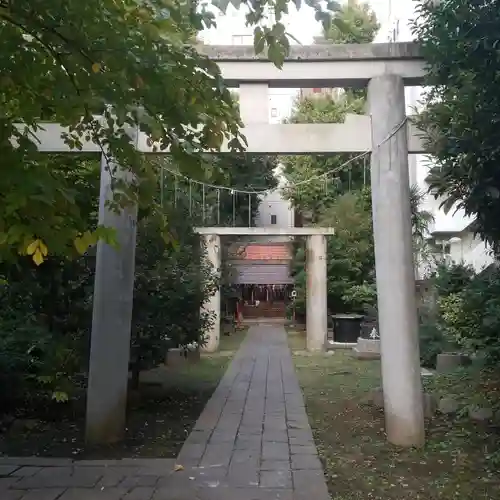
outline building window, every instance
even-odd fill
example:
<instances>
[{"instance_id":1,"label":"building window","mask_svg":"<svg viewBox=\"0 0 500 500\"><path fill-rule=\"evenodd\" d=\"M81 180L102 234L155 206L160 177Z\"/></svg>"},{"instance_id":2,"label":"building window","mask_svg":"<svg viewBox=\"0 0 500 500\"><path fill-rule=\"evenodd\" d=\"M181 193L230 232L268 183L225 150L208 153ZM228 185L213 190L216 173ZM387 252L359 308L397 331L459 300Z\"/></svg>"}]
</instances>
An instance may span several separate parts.
<instances>
[{"instance_id":1,"label":"building window","mask_svg":"<svg viewBox=\"0 0 500 500\"><path fill-rule=\"evenodd\" d=\"M271 223L272 225L276 225L277 223L277 216L273 214L272 216L271 214Z\"/></svg>"},{"instance_id":2,"label":"building window","mask_svg":"<svg viewBox=\"0 0 500 500\"><path fill-rule=\"evenodd\" d=\"M232 45L251 45L253 42L253 35L233 35L232 38Z\"/></svg>"}]
</instances>

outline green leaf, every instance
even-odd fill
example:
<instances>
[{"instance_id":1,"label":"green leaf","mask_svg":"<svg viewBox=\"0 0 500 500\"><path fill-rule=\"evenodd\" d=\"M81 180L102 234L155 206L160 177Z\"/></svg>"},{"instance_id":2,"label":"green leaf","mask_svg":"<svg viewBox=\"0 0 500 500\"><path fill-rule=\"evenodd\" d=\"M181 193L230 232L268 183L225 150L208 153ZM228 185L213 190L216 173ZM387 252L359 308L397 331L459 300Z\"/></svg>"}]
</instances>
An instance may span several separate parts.
<instances>
[{"instance_id":1,"label":"green leaf","mask_svg":"<svg viewBox=\"0 0 500 500\"><path fill-rule=\"evenodd\" d=\"M52 399L59 403L63 403L69 401L69 397L67 393L62 391L55 391L52 395Z\"/></svg>"},{"instance_id":2,"label":"green leaf","mask_svg":"<svg viewBox=\"0 0 500 500\"><path fill-rule=\"evenodd\" d=\"M264 34L262 28L258 26L254 30L254 48L255 54L259 54L264 50L265 46L265 39Z\"/></svg>"}]
</instances>

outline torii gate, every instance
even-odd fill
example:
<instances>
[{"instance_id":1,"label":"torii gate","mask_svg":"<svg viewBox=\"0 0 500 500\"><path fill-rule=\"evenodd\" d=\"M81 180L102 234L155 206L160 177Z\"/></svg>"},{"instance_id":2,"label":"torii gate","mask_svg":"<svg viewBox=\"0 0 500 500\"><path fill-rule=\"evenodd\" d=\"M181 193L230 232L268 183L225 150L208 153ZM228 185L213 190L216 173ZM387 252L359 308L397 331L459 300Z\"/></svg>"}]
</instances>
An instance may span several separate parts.
<instances>
[{"instance_id":1,"label":"torii gate","mask_svg":"<svg viewBox=\"0 0 500 500\"><path fill-rule=\"evenodd\" d=\"M263 57L254 55L253 47L237 46L204 46L199 49L218 62L227 86L240 88L240 111L248 144L247 152L262 154L329 154L371 151L371 178L378 304L387 439L395 445L416 446L424 444L424 426L422 388L420 371L409 196L408 153L425 153L421 138L411 121L406 119L404 85L422 85L425 69L416 44L412 43L355 45L325 45L293 47L281 71ZM106 209L105 201L110 195L110 178L102 160L99 223L116 229L120 247L116 250L100 241L97 251L86 425L87 440L91 442L105 442L121 437L124 430L133 293L136 225L136 212L130 209L117 214ZM369 114L365 116L348 116L344 124L291 124L269 125L268 120L268 88L324 87L363 87L368 85ZM290 229L290 235L309 235L309 262L308 347L312 350L321 349L326 335L326 281L325 236L333 230L318 228ZM51 152L71 151L60 135L65 130L57 124L48 124L38 134L40 151ZM210 260L218 268L217 242L223 228L199 228L208 244ZM144 133L135 138L138 149L145 153L153 152ZM216 348L220 331L217 326L209 332L208 347ZM73 152L101 152L97 144L85 142L82 148ZM208 305L218 314L220 300L217 293ZM246 233L256 228L235 228ZM229 151L224 144L222 152Z\"/></svg>"}]
</instances>

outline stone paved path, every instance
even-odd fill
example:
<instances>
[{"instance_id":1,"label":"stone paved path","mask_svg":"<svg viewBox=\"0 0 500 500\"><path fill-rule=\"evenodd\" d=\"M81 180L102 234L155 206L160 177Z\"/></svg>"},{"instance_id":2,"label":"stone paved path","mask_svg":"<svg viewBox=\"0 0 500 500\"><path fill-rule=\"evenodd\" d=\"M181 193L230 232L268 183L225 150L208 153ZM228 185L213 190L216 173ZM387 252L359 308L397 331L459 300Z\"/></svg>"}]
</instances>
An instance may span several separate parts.
<instances>
[{"instance_id":1,"label":"stone paved path","mask_svg":"<svg viewBox=\"0 0 500 500\"><path fill-rule=\"evenodd\" d=\"M185 443L176 461L160 459L74 462L70 460L32 459L0 459L0 500L307 500L329 500L329 496L306 413L303 400L282 326L251 326L248 335ZM173 471L175 462L185 468L180 471Z\"/></svg>"}]
</instances>

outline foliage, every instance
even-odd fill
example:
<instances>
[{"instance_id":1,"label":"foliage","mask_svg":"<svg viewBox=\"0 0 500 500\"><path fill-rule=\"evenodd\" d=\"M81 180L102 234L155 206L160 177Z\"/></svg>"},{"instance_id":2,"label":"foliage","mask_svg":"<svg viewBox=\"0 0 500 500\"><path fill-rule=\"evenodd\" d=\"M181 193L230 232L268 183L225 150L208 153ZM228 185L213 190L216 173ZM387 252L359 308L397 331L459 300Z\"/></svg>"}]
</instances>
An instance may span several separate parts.
<instances>
[{"instance_id":1,"label":"foliage","mask_svg":"<svg viewBox=\"0 0 500 500\"><path fill-rule=\"evenodd\" d=\"M443 263L439 263L431 279L433 285L439 297L447 297L452 294L460 293L471 281L475 273L473 267L462 264L450 263L452 264Z\"/></svg>"},{"instance_id":2,"label":"foliage","mask_svg":"<svg viewBox=\"0 0 500 500\"><path fill-rule=\"evenodd\" d=\"M372 43L380 27L375 13L372 9L368 2L360 2L357 0L349 0L342 7L333 17L331 25L324 33L325 38L335 43Z\"/></svg>"},{"instance_id":3,"label":"foliage","mask_svg":"<svg viewBox=\"0 0 500 500\"><path fill-rule=\"evenodd\" d=\"M435 368L436 365L437 355L445 351L447 344L442 330L438 326L433 315L429 315L427 310L420 313L419 336L419 348L421 365L427 368Z\"/></svg>"},{"instance_id":4,"label":"foliage","mask_svg":"<svg viewBox=\"0 0 500 500\"><path fill-rule=\"evenodd\" d=\"M356 312L364 312L367 305L370 306L374 306L377 301L377 296L375 284L364 282L360 285L353 285L348 288L342 298L343 304L348 304L350 309Z\"/></svg>"},{"instance_id":5,"label":"foliage","mask_svg":"<svg viewBox=\"0 0 500 500\"><path fill-rule=\"evenodd\" d=\"M418 185L412 185L410 188L410 203L412 230L412 236L414 259L414 264L419 274L424 267L432 267L435 265L435 256L428 242L429 227L434 221L434 217L432 213L421 208L425 198L425 193L419 189Z\"/></svg>"},{"instance_id":6,"label":"foliage","mask_svg":"<svg viewBox=\"0 0 500 500\"><path fill-rule=\"evenodd\" d=\"M441 313L444 325L457 344L469 353L479 352L485 359L488 364L495 365L500 359L500 272L497 268L476 275L460 293L448 295L440 304Z\"/></svg>"},{"instance_id":7,"label":"foliage","mask_svg":"<svg viewBox=\"0 0 500 500\"><path fill-rule=\"evenodd\" d=\"M192 227L185 224L185 220L172 210L176 229L176 236L182 245L166 245L160 234L158 225L147 219L143 220L138 229L138 245L136 255L136 270L132 324L132 345L131 360L134 377L133 381L137 385L139 371L154 367L162 362L168 349L172 347L184 347L192 343L203 345L203 333L214 320L208 313L200 313L203 304L215 291L215 277L200 248L199 237L192 231Z\"/></svg>"},{"instance_id":8,"label":"foliage","mask_svg":"<svg viewBox=\"0 0 500 500\"><path fill-rule=\"evenodd\" d=\"M479 354L487 364L494 366L500 358L500 294L500 271L497 267L489 268L476 275L471 267L456 264L450 265L440 264L431 281L438 295L436 309L427 308L421 311L421 355L425 362L428 358L433 361L438 352L458 350L471 354Z\"/></svg>"},{"instance_id":9,"label":"foliage","mask_svg":"<svg viewBox=\"0 0 500 500\"><path fill-rule=\"evenodd\" d=\"M306 216L308 222L316 223L320 213L333 202L338 195L349 190L358 189L369 183L369 169L365 160L352 161L347 167L343 165L354 157L348 154L341 154L333 156L296 156L283 158L284 173L289 183L297 183L318 175L318 180L289 189L287 195L299 212ZM329 95L314 96L298 100L290 119L290 123L340 123L344 121L347 114L363 114L365 110L365 94L341 89ZM367 43L373 41L379 26L375 15L368 4L349 1L336 12L329 28L324 31L325 38L332 43ZM330 175L323 175L331 171Z\"/></svg>"},{"instance_id":10,"label":"foliage","mask_svg":"<svg viewBox=\"0 0 500 500\"><path fill-rule=\"evenodd\" d=\"M461 315L456 305L460 304L463 290L469 285L474 276L474 271L472 267L462 264L438 262L428 284L433 292L433 300L421 307L419 312L420 320L420 354L423 366L434 367L436 362L436 358L439 353L443 352L461 350L457 340L456 327L449 321L456 321L457 314Z\"/></svg>"},{"instance_id":11,"label":"foliage","mask_svg":"<svg viewBox=\"0 0 500 500\"><path fill-rule=\"evenodd\" d=\"M86 333L90 325L93 267L88 258L81 258L74 261L49 259L42 268L36 269L33 262L26 257L21 257L16 264L2 265L2 272L6 277L6 282L0 289L0 372L0 392L7 401L25 401L25 405L29 407L29 401L50 400L63 401L73 396L79 385L79 375L84 369L88 343Z\"/></svg>"},{"instance_id":12,"label":"foliage","mask_svg":"<svg viewBox=\"0 0 500 500\"><path fill-rule=\"evenodd\" d=\"M353 157L347 153L333 156L325 156L321 155L311 156L302 155L298 156L289 156L282 158L283 173L292 186L285 191L285 195L290 199L295 207L306 216L309 222L316 223L321 212L332 203L339 194L351 190L358 189L369 183L369 168L366 161L362 159L354 161L348 167L340 168ZM365 102L363 98L354 96L351 92L346 92L341 95L334 97L330 95L309 97L297 101L290 120L291 123L337 123L344 122L347 113L363 114ZM316 180L295 187L294 184L318 176Z\"/></svg>"},{"instance_id":13,"label":"foliage","mask_svg":"<svg viewBox=\"0 0 500 500\"><path fill-rule=\"evenodd\" d=\"M328 239L327 251L328 257L327 267L328 279L328 305L333 312L347 312L344 308L350 308L352 313L362 310L362 305L359 301L347 302L345 298L352 298L356 295L352 288L361 285L372 286L374 282L374 249L373 245L370 194L369 190L342 194L322 215L319 224L328 227L335 227L336 234ZM368 294L367 298L374 298L373 294Z\"/></svg>"},{"instance_id":14,"label":"foliage","mask_svg":"<svg viewBox=\"0 0 500 500\"><path fill-rule=\"evenodd\" d=\"M49 5L43 0L1 1L0 6L0 39L3 50L0 59L3 75L0 81L0 154L8 168L4 169L0 183L0 240L3 251L24 253L29 246L35 262L40 263L49 255L65 255L72 252L75 239L96 228L78 210L65 174L52 170L50 159L38 153L35 135L41 120L51 120L69 127L62 137L67 144L79 148L86 139L97 143L102 151L135 174L133 184L125 182L113 171L115 196L112 204L115 208L136 202L152 211L156 210L150 190L143 187L155 182L155 173L150 163L142 161L129 135L131 128L145 133L149 142L164 152L167 148L184 171L200 171L201 150L217 151L226 137L235 150L241 149L240 120L216 63L201 55L190 41L194 32L214 25L214 13L196 2L143 0L53 0ZM282 63L289 44L281 18L288 10L288 2L263 0L258 2L234 2L248 7L246 18L249 25L256 25L254 44L258 53L267 47L269 58L278 65ZM306 0L316 11L317 19L327 24L330 16L315 0ZM91 244L96 237L111 234L102 231L84 239ZM267 11L272 6L275 23L268 23ZM327 8L337 10L338 4L330 1ZM229 2L223 1L217 4L224 11Z\"/></svg>"},{"instance_id":15,"label":"foliage","mask_svg":"<svg viewBox=\"0 0 500 500\"><path fill-rule=\"evenodd\" d=\"M434 223L434 217L431 212L421 209L426 194L416 185L412 185L410 188L410 200L411 220L413 240L416 252L419 253L424 253L426 250L426 238L430 224Z\"/></svg>"},{"instance_id":16,"label":"foliage","mask_svg":"<svg viewBox=\"0 0 500 500\"><path fill-rule=\"evenodd\" d=\"M172 200L176 198L178 207L183 206L184 217L187 213L195 225L218 226L244 226L253 225L258 209L260 199L258 194L239 193L238 190L252 192L276 188L277 180L274 174L277 164L276 158L256 155L241 154L239 155L222 155L211 158L211 163L205 162L203 175L193 177L193 183L180 175L176 166L166 159L157 159L160 168L164 166L164 191ZM230 186L235 189L218 189L210 186ZM189 205L191 199L191 208Z\"/></svg>"},{"instance_id":17,"label":"foliage","mask_svg":"<svg viewBox=\"0 0 500 500\"><path fill-rule=\"evenodd\" d=\"M13 404L28 398L34 401L53 398L60 400L71 399L80 395L78 390L85 382L83 375L86 369L92 305L94 258L91 251L89 256L70 259L50 257L38 270L27 257L18 257L16 261L2 263L0 273L6 279L0 290L0 342L4 355L0 357L1 388L10 387L10 391L0 390L1 394L9 395ZM211 320L207 315L199 315L200 308L213 291L214 283L213 274L203 258L198 237L193 233L191 219L181 206L174 207L174 198L167 190L163 203L158 201L170 223L171 241L166 245L158 219L143 210L138 229L133 317L131 365L135 374L158 363L165 355L168 345L185 345L193 341L201 343L203 332ZM95 217L97 198L88 197L81 207L86 209L88 219ZM99 170L95 168L92 183L98 184Z\"/></svg>"},{"instance_id":18,"label":"foliage","mask_svg":"<svg viewBox=\"0 0 500 500\"><path fill-rule=\"evenodd\" d=\"M362 312L364 304L374 304L376 296L374 288L374 253L372 233L370 190L341 194L323 213L318 223L327 227L335 227L335 235L327 238L327 298L329 310L333 312ZM298 294L296 302L296 307L299 314L305 312L305 292L307 280L304 247L299 247L295 254L293 265L293 270L295 274L295 284Z\"/></svg>"},{"instance_id":19,"label":"foliage","mask_svg":"<svg viewBox=\"0 0 500 500\"><path fill-rule=\"evenodd\" d=\"M347 153L333 156L291 156L283 158L284 174L291 186L285 193L306 223L318 224L336 228L336 235L328 239L327 257L328 287L328 307L333 312L349 310L355 311L362 310L365 303L373 304L375 296L373 262L373 248L369 191L365 187L369 182L369 170L366 160L355 160L345 166L354 156ZM341 90L325 95L317 95L298 100L289 121L293 123L342 123L348 114L362 114L365 110L365 94L350 90ZM375 15L365 3L347 2L335 15L331 26L323 32L328 42L339 43L361 43L372 41L379 27ZM303 246L297 246L295 253L293 267L297 292L296 309L299 314L305 313L305 289L306 285L305 254ZM303 182L311 178L317 178L310 182Z\"/></svg>"},{"instance_id":20,"label":"foliage","mask_svg":"<svg viewBox=\"0 0 500 500\"><path fill-rule=\"evenodd\" d=\"M444 209L449 210L463 208L466 214L475 218L474 227L480 236L491 245L496 254L500 249L500 173L498 169L500 154L497 122L500 115L500 97L498 91L499 75L497 67L498 55L498 41L500 34L499 2L449 0L441 3L421 1L414 30L421 45L421 53L426 59L428 71L426 83L429 87L425 100L426 108L421 117L421 125L428 133L428 146L435 162L430 179L430 187L435 196L445 198Z\"/></svg>"}]
</instances>

